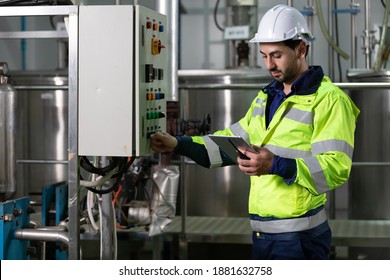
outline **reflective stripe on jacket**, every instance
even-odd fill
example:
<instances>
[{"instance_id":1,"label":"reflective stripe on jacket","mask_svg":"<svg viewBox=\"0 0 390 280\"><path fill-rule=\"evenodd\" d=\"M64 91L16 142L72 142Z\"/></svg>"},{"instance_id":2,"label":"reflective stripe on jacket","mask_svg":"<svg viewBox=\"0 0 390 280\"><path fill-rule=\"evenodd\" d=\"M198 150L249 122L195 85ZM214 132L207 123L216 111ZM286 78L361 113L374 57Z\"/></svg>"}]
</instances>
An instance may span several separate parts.
<instances>
[{"instance_id":1,"label":"reflective stripe on jacket","mask_svg":"<svg viewBox=\"0 0 390 280\"><path fill-rule=\"evenodd\" d=\"M326 200L326 192L334 189L347 181L351 170L354 141L354 133L359 110L348 96L340 89L332 83L328 77L324 76L320 86L315 93L306 95L296 94L286 99L277 110L268 127L266 127L266 109L268 95L261 90L244 117L238 122L226 129L215 132L215 134L226 135L239 135L246 139L249 143L266 148L278 156L295 159L297 166L297 173L294 182L289 185L279 175L250 176L249 214L254 214L263 217L272 217L281 219L299 217L311 210L325 204ZM218 146L207 136L194 136L192 141L206 145L211 164L209 168L221 167L222 161Z\"/></svg>"}]
</instances>

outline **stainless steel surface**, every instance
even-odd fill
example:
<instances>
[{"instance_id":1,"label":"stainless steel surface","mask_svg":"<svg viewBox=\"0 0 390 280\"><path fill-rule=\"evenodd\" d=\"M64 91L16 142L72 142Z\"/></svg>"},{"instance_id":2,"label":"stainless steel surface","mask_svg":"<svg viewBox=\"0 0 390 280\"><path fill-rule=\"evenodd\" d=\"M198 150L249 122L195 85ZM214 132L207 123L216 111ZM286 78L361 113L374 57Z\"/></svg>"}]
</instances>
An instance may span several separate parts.
<instances>
[{"instance_id":1,"label":"stainless steel surface","mask_svg":"<svg viewBox=\"0 0 390 280\"><path fill-rule=\"evenodd\" d=\"M7 63L5 62L0 62L0 75L8 75L9 68Z\"/></svg>"},{"instance_id":2,"label":"stainless steel surface","mask_svg":"<svg viewBox=\"0 0 390 280\"><path fill-rule=\"evenodd\" d=\"M354 167L390 167L390 162L353 162L352 165Z\"/></svg>"},{"instance_id":3,"label":"stainless steel surface","mask_svg":"<svg viewBox=\"0 0 390 280\"><path fill-rule=\"evenodd\" d=\"M16 163L19 164L68 164L68 161L64 160L17 160Z\"/></svg>"},{"instance_id":4,"label":"stainless steel surface","mask_svg":"<svg viewBox=\"0 0 390 280\"><path fill-rule=\"evenodd\" d=\"M238 121L244 116L260 87L249 90L243 90L229 89L229 85L243 83L260 84L272 80L266 71L258 70L228 70L224 71L206 70L180 70L179 75L180 88L193 85L218 84L221 88L180 89L182 119L187 120L202 120L207 113L211 115L211 131L225 128ZM211 170L195 165L184 162L182 168L183 183L186 191L186 211L189 216L215 216L234 217L247 216L247 204L249 192L249 177L242 174L236 166L220 168Z\"/></svg>"},{"instance_id":5,"label":"stainless steel surface","mask_svg":"<svg viewBox=\"0 0 390 280\"><path fill-rule=\"evenodd\" d=\"M0 12L0 16L4 16L8 17L13 16L40 16L53 15L51 16L60 15L77 15L78 11L78 6L74 5L69 6L29 6L7 7L1 7Z\"/></svg>"},{"instance_id":6,"label":"stainless steel surface","mask_svg":"<svg viewBox=\"0 0 390 280\"><path fill-rule=\"evenodd\" d=\"M383 165L371 166L352 168L349 184L349 219L364 220L390 220L390 190L388 187L390 183L390 178L389 165L384 164L390 162L390 132L389 127L390 97L390 93L389 89L355 89L350 91L350 96L361 111L357 124L355 136L354 162L374 162L383 163ZM376 73L375 72L355 69L349 71L349 80L353 82L388 83L390 80L390 75L388 71ZM358 248L350 250L351 254L358 256L362 254L367 255L367 258L390 258L390 249L371 251L362 250Z\"/></svg>"},{"instance_id":7,"label":"stainless steel surface","mask_svg":"<svg viewBox=\"0 0 390 280\"><path fill-rule=\"evenodd\" d=\"M18 239L43 241L60 242L67 245L69 244L69 241L68 232L67 232L63 230L59 230L55 228L51 230L48 226L48 228L40 229L26 229L16 230L15 233L15 237Z\"/></svg>"},{"instance_id":8,"label":"stainless steel surface","mask_svg":"<svg viewBox=\"0 0 390 280\"><path fill-rule=\"evenodd\" d=\"M66 85L26 85L17 85L15 86L14 86L16 90L68 90L68 86Z\"/></svg>"},{"instance_id":9,"label":"stainless steel surface","mask_svg":"<svg viewBox=\"0 0 390 280\"><path fill-rule=\"evenodd\" d=\"M251 238L252 230L249 222L249 218L231 217L220 217L190 216L186 218L186 231L185 233L187 242L203 242L228 243L251 244L252 242ZM172 234L176 234L181 233L181 221L179 217L173 219L172 223L168 225L165 232Z\"/></svg>"},{"instance_id":10,"label":"stainless steel surface","mask_svg":"<svg viewBox=\"0 0 390 280\"><path fill-rule=\"evenodd\" d=\"M369 34L369 30L371 23L370 10L371 12L370 2L372 1L366 0L365 1L365 29L364 33L368 38ZM369 44L363 44L363 48L362 46L365 56L365 63L366 69L370 69L371 67L371 49Z\"/></svg>"},{"instance_id":11,"label":"stainless steel surface","mask_svg":"<svg viewBox=\"0 0 390 280\"><path fill-rule=\"evenodd\" d=\"M248 218L230 217L214 217L190 216L186 218L186 230L185 234L188 242L206 242L229 243L252 244L251 236L252 232ZM386 220L338 220L328 220L333 234L332 243L335 246L350 246L373 247L390 247L390 221ZM181 233L181 221L180 217L176 217L166 229L166 234L176 234Z\"/></svg>"},{"instance_id":12,"label":"stainless steel surface","mask_svg":"<svg viewBox=\"0 0 390 280\"><path fill-rule=\"evenodd\" d=\"M308 0L307 3L307 5L303 8L313 11L313 15L309 16L306 17L308 28L309 30L313 31L314 29L314 15L315 7L313 2L315 2L312 0ZM308 64L311 65L313 64L314 60L313 43L309 49L309 51L307 57ZM331 28L329 25L329 29Z\"/></svg>"},{"instance_id":13,"label":"stainless steel surface","mask_svg":"<svg viewBox=\"0 0 390 280\"><path fill-rule=\"evenodd\" d=\"M332 44L328 44L328 75L333 81L335 76L334 71L334 50L331 45ZM328 7L328 27L329 33L333 38L334 29L333 27L335 22L334 21L334 17L332 12L334 8L334 2L333 0L329 0L327 1ZM313 50L311 50L311 54L313 54ZM308 29L311 30L313 29Z\"/></svg>"},{"instance_id":14,"label":"stainless steel surface","mask_svg":"<svg viewBox=\"0 0 390 280\"><path fill-rule=\"evenodd\" d=\"M351 68L356 68L357 64L357 39L357 15L352 13L351 14ZM352 0L350 4L350 8L353 9L359 9L360 5L361 4L357 3L353 0Z\"/></svg>"},{"instance_id":15,"label":"stainless steel surface","mask_svg":"<svg viewBox=\"0 0 390 280\"><path fill-rule=\"evenodd\" d=\"M68 35L66 31L14 31L12 32L0 32L0 38L3 39L19 39L24 38L29 39L34 38L32 39L41 38L68 38Z\"/></svg>"},{"instance_id":16,"label":"stainless steel surface","mask_svg":"<svg viewBox=\"0 0 390 280\"><path fill-rule=\"evenodd\" d=\"M177 72L178 68L178 58L179 38L178 40L179 32L179 0L161 0L156 2L156 10L162 14L167 15L167 25L168 39L167 58L169 65L168 69L170 80L169 79L167 101L179 101L178 82L178 76Z\"/></svg>"},{"instance_id":17,"label":"stainless steel surface","mask_svg":"<svg viewBox=\"0 0 390 280\"><path fill-rule=\"evenodd\" d=\"M78 34L78 5L71 5L69 6L31 6L9 7L2 7L0 10L0 16L6 17L23 16L32 16L63 15L67 17L68 21L68 52L69 56L68 67L68 82L69 86L68 95L68 147L67 151L68 167L68 186L69 190L68 201L69 227L69 259L80 259L80 248L79 244L80 236L79 213L79 193L78 189L79 181L78 146L77 142L78 138L77 130L78 120Z\"/></svg>"},{"instance_id":18,"label":"stainless steel surface","mask_svg":"<svg viewBox=\"0 0 390 280\"><path fill-rule=\"evenodd\" d=\"M178 70L179 80L179 89L185 89L192 90L196 89L201 90L225 89L234 90L253 90L257 91L272 81L267 79L268 73L265 69L243 69L221 70L195 70ZM354 89L390 89L390 81L385 81L378 79L375 80L363 81L351 81L343 83L334 83L343 90ZM376 74L373 70L369 71L365 69L356 69L356 71L351 71L347 74L352 78L356 76L381 76L381 74ZM390 75L390 71L385 71L383 74ZM372 91L372 93L380 93L377 91ZM181 78L185 76L185 80Z\"/></svg>"},{"instance_id":19,"label":"stainless steel surface","mask_svg":"<svg viewBox=\"0 0 390 280\"><path fill-rule=\"evenodd\" d=\"M18 88L18 101L19 110L26 111L25 126L26 134L23 141L25 150L22 156L18 156L17 160L18 164L24 163L23 167L18 167L18 171L23 170L22 174L18 174L18 181L22 190L21 195L27 195L30 193L40 193L43 186L67 180L67 166L63 164L53 164L53 162L60 162L67 161L67 149L68 145L67 141L68 125L68 90L55 89L56 85L61 86L68 85L68 78L66 72L13 72L12 75L14 85ZM45 90L38 90L33 87L50 85L53 89ZM19 135L24 132L20 130L16 133ZM42 164L32 164L38 161Z\"/></svg>"},{"instance_id":20,"label":"stainless steel surface","mask_svg":"<svg viewBox=\"0 0 390 280\"><path fill-rule=\"evenodd\" d=\"M267 83L250 84L252 83L240 84L236 83L232 84L208 83L203 84L180 84L179 87L181 89L234 89L241 90L260 89L266 85ZM390 88L390 82L352 82L348 83L336 83L334 84L344 90L353 89L386 89ZM374 90L373 93L377 93Z\"/></svg>"},{"instance_id":21,"label":"stainless steel surface","mask_svg":"<svg viewBox=\"0 0 390 280\"><path fill-rule=\"evenodd\" d=\"M353 247L367 247L390 248L390 220L331 220L329 221L332 231L333 235L333 239L332 243L336 246Z\"/></svg>"},{"instance_id":22,"label":"stainless steel surface","mask_svg":"<svg viewBox=\"0 0 390 280\"><path fill-rule=\"evenodd\" d=\"M16 162L17 152L19 152L17 145L17 137L16 132L18 125L21 122L17 118L19 111L17 107L17 94L14 88L8 84L0 84L0 195L6 200L15 195L17 187L16 172Z\"/></svg>"},{"instance_id":23,"label":"stainless steel surface","mask_svg":"<svg viewBox=\"0 0 390 280\"><path fill-rule=\"evenodd\" d=\"M69 226L69 259L74 260L80 259L80 235L79 212L79 183L80 179L79 176L80 168L78 158L78 75L78 6L75 12L69 14L69 46L68 58L69 56L68 67L69 88L68 95L68 106L69 110L68 115L68 179L68 204Z\"/></svg>"}]
</instances>

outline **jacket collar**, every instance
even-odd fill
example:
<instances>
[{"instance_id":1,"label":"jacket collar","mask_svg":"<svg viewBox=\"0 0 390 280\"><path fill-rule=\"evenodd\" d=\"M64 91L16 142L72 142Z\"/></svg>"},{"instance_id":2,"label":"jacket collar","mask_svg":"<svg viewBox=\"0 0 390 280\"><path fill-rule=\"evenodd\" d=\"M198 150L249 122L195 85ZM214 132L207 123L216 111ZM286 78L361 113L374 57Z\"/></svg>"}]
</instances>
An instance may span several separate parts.
<instances>
[{"instance_id":1,"label":"jacket collar","mask_svg":"<svg viewBox=\"0 0 390 280\"><path fill-rule=\"evenodd\" d=\"M324 76L323 70L321 66L310 66L308 71L304 73L301 77L294 82L292 86L292 91L290 95L308 95L316 92L319 87ZM279 91L283 89L283 84L280 82L274 81L264 87L263 92L267 94L272 93L279 90Z\"/></svg>"}]
</instances>

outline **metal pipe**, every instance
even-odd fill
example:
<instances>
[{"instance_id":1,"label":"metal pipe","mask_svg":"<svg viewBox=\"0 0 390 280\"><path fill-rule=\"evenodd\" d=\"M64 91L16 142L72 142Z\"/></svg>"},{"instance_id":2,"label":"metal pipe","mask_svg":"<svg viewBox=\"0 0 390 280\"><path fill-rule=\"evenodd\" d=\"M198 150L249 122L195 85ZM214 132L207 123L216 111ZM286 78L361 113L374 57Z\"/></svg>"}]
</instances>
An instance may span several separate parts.
<instances>
[{"instance_id":1,"label":"metal pipe","mask_svg":"<svg viewBox=\"0 0 390 280\"><path fill-rule=\"evenodd\" d=\"M366 36L370 36L369 27L370 29L370 0L365 0L365 34ZM368 47L368 52L367 50L365 51L366 69L370 69L371 65L371 52L369 48L370 46L366 46L366 48ZM369 40L368 42L370 42Z\"/></svg>"},{"instance_id":2,"label":"metal pipe","mask_svg":"<svg viewBox=\"0 0 390 280\"><path fill-rule=\"evenodd\" d=\"M17 119L16 113L17 101L17 94L14 88L8 83L9 79L8 72L8 64L5 62L0 62L0 121L3 134L0 135L0 142L2 142L0 149L2 164L0 168L0 179L2 183L0 187L0 191L5 194L5 198L8 199L14 195L17 191L16 180L16 167L15 163L16 151L16 139L15 134Z\"/></svg>"},{"instance_id":3,"label":"metal pipe","mask_svg":"<svg viewBox=\"0 0 390 280\"><path fill-rule=\"evenodd\" d=\"M230 85L222 84L213 84L193 85L189 84L183 85L178 84L180 89L204 89L211 88L216 89L214 88L225 89L258 89L265 86L267 84L228 84ZM356 83L334 83L341 88L348 89L373 88L386 89L390 88L390 83L379 83L361 82ZM69 88L66 86L36 86L38 87L31 86L25 87L27 86L14 86L15 89L19 89L42 90L46 90L59 89L66 90Z\"/></svg>"},{"instance_id":4,"label":"metal pipe","mask_svg":"<svg viewBox=\"0 0 390 280\"><path fill-rule=\"evenodd\" d=\"M66 245L69 245L69 237L67 232L55 230L50 230L49 228L41 229L37 228L39 229L26 229L16 230L15 233L15 237L18 239L28 240L43 241L60 242Z\"/></svg>"},{"instance_id":5,"label":"metal pipe","mask_svg":"<svg viewBox=\"0 0 390 280\"><path fill-rule=\"evenodd\" d=\"M19 164L68 164L68 161L64 160L16 160L16 163Z\"/></svg>"},{"instance_id":6,"label":"metal pipe","mask_svg":"<svg viewBox=\"0 0 390 280\"><path fill-rule=\"evenodd\" d=\"M390 162L352 162L352 166L355 167L390 167ZM187 160L189 159L183 161L185 162L182 163L189 165L197 165L197 163L191 160Z\"/></svg>"},{"instance_id":7,"label":"metal pipe","mask_svg":"<svg viewBox=\"0 0 390 280\"><path fill-rule=\"evenodd\" d=\"M390 162L353 162L352 165L354 167L390 167Z\"/></svg>"},{"instance_id":8,"label":"metal pipe","mask_svg":"<svg viewBox=\"0 0 390 280\"><path fill-rule=\"evenodd\" d=\"M117 255L114 255L115 250L115 246L114 242L113 235L116 234L115 228L113 225L113 214L111 200L113 194L109 193L101 196L101 214L100 219L102 219L101 229L101 240L102 238L101 247L102 245L101 252L101 260L111 260L116 259Z\"/></svg>"},{"instance_id":9,"label":"metal pipe","mask_svg":"<svg viewBox=\"0 0 390 280\"><path fill-rule=\"evenodd\" d=\"M180 84L178 89L219 89L234 90L238 89L243 90L257 90L262 88L266 86L266 83L260 83L258 84ZM333 83L337 86L342 89L371 89L369 88L376 89L390 89L390 83L360 82L357 83Z\"/></svg>"},{"instance_id":10,"label":"metal pipe","mask_svg":"<svg viewBox=\"0 0 390 280\"><path fill-rule=\"evenodd\" d=\"M44 86L45 85L34 86L30 85L26 86L20 85L16 85L13 87L17 90L67 90L70 88L66 85L60 86L51 86L50 85Z\"/></svg>"},{"instance_id":11,"label":"metal pipe","mask_svg":"<svg viewBox=\"0 0 390 280\"><path fill-rule=\"evenodd\" d=\"M80 183L80 169L78 157L78 76L78 28L78 7L75 13L69 15L69 44L68 55L69 59L68 66L69 71L68 74L69 87L68 94L68 162L68 204L69 226L69 247L68 251L70 260L76 260L80 259L80 225L79 221L80 213L79 205L80 191L79 187Z\"/></svg>"},{"instance_id":12,"label":"metal pipe","mask_svg":"<svg viewBox=\"0 0 390 280\"><path fill-rule=\"evenodd\" d=\"M328 44L328 74L331 79L334 80L334 75L335 77L334 70L334 50L330 44ZM333 24L334 20L332 11L334 7L333 6L333 0L328 0L328 23L329 35L332 36L333 36Z\"/></svg>"},{"instance_id":13,"label":"metal pipe","mask_svg":"<svg viewBox=\"0 0 390 280\"><path fill-rule=\"evenodd\" d=\"M179 0L160 0L156 2L156 11L167 16L167 23L168 41L167 43L169 47L167 55L167 60L169 64L167 69L170 74L168 82L168 92L170 93L167 97L167 101L179 101L178 86L178 73L177 75L178 67L178 57L179 51L178 47L179 25Z\"/></svg>"},{"instance_id":14,"label":"metal pipe","mask_svg":"<svg viewBox=\"0 0 390 280\"><path fill-rule=\"evenodd\" d=\"M334 27L335 17L333 14L334 4L332 0L328 0L328 24L329 36L334 37ZM335 192L329 192L328 195L328 206L329 204L328 213L330 219L335 219L336 215L336 199ZM333 47L329 44L328 45L328 65L329 77L333 80L335 79L334 60L334 51ZM317 4L321 4L318 1Z\"/></svg>"},{"instance_id":15,"label":"metal pipe","mask_svg":"<svg viewBox=\"0 0 390 280\"><path fill-rule=\"evenodd\" d=\"M382 28L381 32L379 45L374 66L374 70L378 73L380 69L382 64L382 57L384 50L386 41L388 26L388 19L390 11L390 0L386 0L386 6L383 19Z\"/></svg>"},{"instance_id":16,"label":"metal pipe","mask_svg":"<svg viewBox=\"0 0 390 280\"><path fill-rule=\"evenodd\" d=\"M357 14L355 13L351 13L351 68L356 68L357 56L356 45L357 47L357 35L356 37L357 31ZM350 5L351 9L355 9L355 8L359 7L359 3L356 3L352 0Z\"/></svg>"},{"instance_id":17,"label":"metal pipe","mask_svg":"<svg viewBox=\"0 0 390 280\"><path fill-rule=\"evenodd\" d=\"M313 13L307 17L309 31L310 30L312 33L314 29L313 19L314 20L314 9L313 2L312 0L308 0L307 5L307 9L313 11ZM313 45L312 43L310 48L309 55L309 64L314 64L314 54Z\"/></svg>"}]
</instances>

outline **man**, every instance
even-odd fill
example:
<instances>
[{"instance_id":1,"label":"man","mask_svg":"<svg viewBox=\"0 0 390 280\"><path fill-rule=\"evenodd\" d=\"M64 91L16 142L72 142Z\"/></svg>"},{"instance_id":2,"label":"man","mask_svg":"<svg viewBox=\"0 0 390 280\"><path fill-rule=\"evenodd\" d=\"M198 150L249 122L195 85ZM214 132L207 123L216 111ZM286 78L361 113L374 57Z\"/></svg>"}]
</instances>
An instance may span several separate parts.
<instances>
[{"instance_id":1,"label":"man","mask_svg":"<svg viewBox=\"0 0 390 280\"><path fill-rule=\"evenodd\" d=\"M241 171L250 176L249 215L253 233L253 259L328 259L331 243L331 233L325 213L326 192L334 189L347 181L351 170L355 127L359 110L345 93L337 87L325 76L320 66L308 66L306 59L308 48L308 41L312 36L302 15L297 9L283 5L278 5L269 10L260 22L257 33L251 42L257 42L266 67L275 80L261 90L244 117L238 122L223 130L214 133L221 135L240 135L253 145L258 153L239 150L250 159L237 158L237 164ZM210 168L236 164L207 137L174 137L162 132L151 136L151 146L157 152L174 152L191 158L200 165Z\"/></svg>"}]
</instances>

